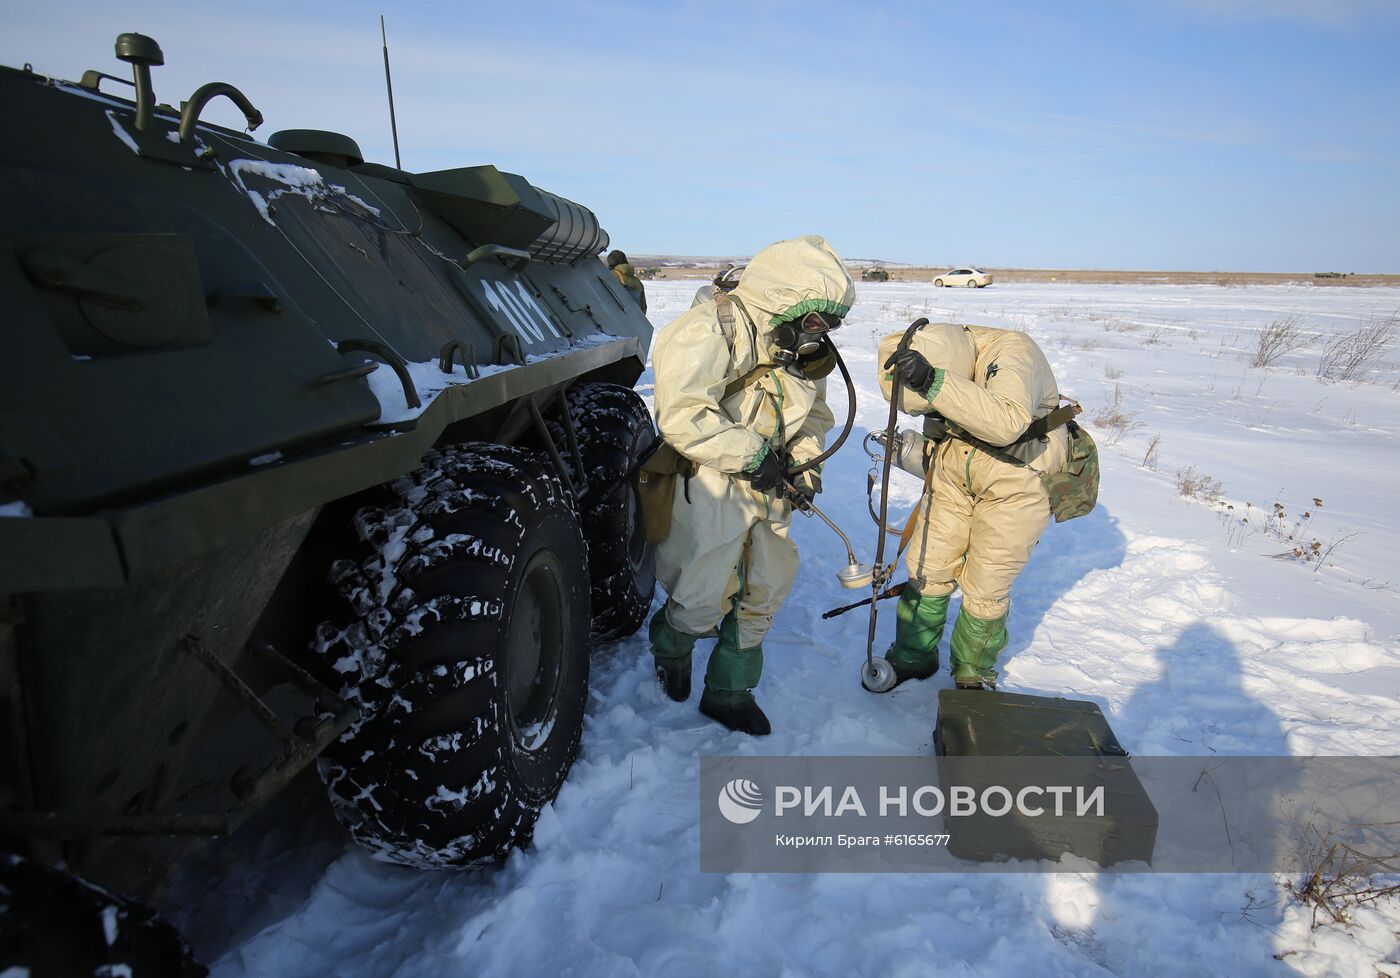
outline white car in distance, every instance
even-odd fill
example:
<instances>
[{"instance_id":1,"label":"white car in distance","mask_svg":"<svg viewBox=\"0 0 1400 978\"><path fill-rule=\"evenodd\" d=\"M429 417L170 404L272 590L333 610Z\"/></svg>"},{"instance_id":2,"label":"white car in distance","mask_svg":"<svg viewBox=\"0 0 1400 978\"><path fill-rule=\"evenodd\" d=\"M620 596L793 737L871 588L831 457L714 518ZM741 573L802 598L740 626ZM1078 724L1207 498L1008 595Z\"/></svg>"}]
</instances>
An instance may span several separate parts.
<instances>
[{"instance_id":1,"label":"white car in distance","mask_svg":"<svg viewBox=\"0 0 1400 978\"><path fill-rule=\"evenodd\" d=\"M974 268L964 267L942 273L934 279L935 286L940 287L951 286L984 287L992 283L992 274Z\"/></svg>"}]
</instances>

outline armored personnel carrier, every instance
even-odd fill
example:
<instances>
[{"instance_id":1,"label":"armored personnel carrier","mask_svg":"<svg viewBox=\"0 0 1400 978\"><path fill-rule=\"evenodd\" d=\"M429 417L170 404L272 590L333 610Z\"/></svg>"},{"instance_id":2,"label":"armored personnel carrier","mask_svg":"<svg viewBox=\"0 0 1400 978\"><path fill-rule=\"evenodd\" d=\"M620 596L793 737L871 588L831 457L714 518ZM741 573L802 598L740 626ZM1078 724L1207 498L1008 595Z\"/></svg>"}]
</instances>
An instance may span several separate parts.
<instances>
[{"instance_id":1,"label":"armored personnel carrier","mask_svg":"<svg viewBox=\"0 0 1400 978\"><path fill-rule=\"evenodd\" d=\"M650 606L654 574L629 475L656 438L645 406L631 388L643 368L652 328L598 258L609 240L592 211L488 164L419 174L365 161L353 138L312 129L275 132L265 143L199 119L211 98L230 98L254 130L263 121L248 91L211 82L174 107L157 101L152 72L164 59L153 38L123 33L115 43L130 80L91 70L74 84L32 70L0 68L0 295L0 737L0 970L54 944L35 935L70 934L61 968L181 957L153 919L125 900L157 894L173 866L201 840L231 834L307 765L318 765L337 815L359 842L387 860L427 867L477 864L528 842L538 810L555 796L579 747L592 640L632 634ZM168 962L137 973L186 973Z\"/></svg>"}]
</instances>

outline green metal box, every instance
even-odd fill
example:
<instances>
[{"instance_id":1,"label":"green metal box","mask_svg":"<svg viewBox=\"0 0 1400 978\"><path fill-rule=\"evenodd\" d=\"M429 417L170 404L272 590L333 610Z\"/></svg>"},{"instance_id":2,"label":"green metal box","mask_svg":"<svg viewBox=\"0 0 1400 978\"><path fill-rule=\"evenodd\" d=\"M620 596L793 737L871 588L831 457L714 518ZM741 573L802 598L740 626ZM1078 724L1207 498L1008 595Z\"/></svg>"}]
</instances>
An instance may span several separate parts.
<instances>
[{"instance_id":1,"label":"green metal box","mask_svg":"<svg viewBox=\"0 0 1400 978\"><path fill-rule=\"evenodd\" d=\"M977 861L1058 859L1069 852L1105 867L1123 861L1151 862L1158 829L1158 813L1098 706L1084 701L986 691L945 689L940 692L934 739L941 789L950 799L953 786L971 787L980 800L989 787L998 803L1004 794L1018 800L1026 788L1026 809L1041 811L1030 815L1019 804L1006 814L990 814L991 805L979 805L973 814L944 813L949 850L960 858ZM1079 800L1099 797L1102 801L1079 814ZM1047 803L1047 797L1065 802L1062 812ZM1070 790L1046 796L1045 788Z\"/></svg>"}]
</instances>

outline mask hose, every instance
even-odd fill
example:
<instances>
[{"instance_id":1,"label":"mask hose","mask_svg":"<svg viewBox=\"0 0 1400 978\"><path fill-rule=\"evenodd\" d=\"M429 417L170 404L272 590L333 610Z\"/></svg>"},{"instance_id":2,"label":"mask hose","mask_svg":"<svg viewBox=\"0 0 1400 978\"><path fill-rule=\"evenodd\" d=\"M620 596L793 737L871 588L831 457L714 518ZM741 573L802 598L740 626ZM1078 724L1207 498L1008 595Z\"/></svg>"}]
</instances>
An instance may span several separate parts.
<instances>
[{"instance_id":1,"label":"mask hose","mask_svg":"<svg viewBox=\"0 0 1400 978\"><path fill-rule=\"evenodd\" d=\"M832 352L846 388L848 404L847 419L838 437L831 446L814 458L788 469L787 473L789 478L820 465L835 454L843 445L852 431L857 410L857 401L853 382L848 369L840 355L839 350L828 336L823 336L821 342L827 346Z\"/></svg>"}]
</instances>

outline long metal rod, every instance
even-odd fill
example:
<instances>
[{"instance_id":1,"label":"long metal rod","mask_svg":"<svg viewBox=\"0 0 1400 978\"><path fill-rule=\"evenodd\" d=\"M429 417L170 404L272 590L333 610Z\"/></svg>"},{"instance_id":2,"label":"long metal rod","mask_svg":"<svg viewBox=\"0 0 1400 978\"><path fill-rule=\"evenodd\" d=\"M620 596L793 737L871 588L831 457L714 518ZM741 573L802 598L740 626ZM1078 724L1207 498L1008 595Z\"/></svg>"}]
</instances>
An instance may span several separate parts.
<instances>
[{"instance_id":1,"label":"long metal rod","mask_svg":"<svg viewBox=\"0 0 1400 978\"><path fill-rule=\"evenodd\" d=\"M577 495L573 481L569 475L568 468L560 454L549 431L547 424L534 398L530 397L525 399L530 416L562 482L571 494Z\"/></svg>"},{"instance_id":2,"label":"long metal rod","mask_svg":"<svg viewBox=\"0 0 1400 978\"><path fill-rule=\"evenodd\" d=\"M846 548L848 563L852 565L857 563L852 546L848 537L828 516L813 503L808 503L806 507L800 511L808 514L817 516L839 536Z\"/></svg>"},{"instance_id":3,"label":"long metal rod","mask_svg":"<svg viewBox=\"0 0 1400 978\"><path fill-rule=\"evenodd\" d=\"M395 154L396 168L402 170L397 132L395 108L392 85L390 65L384 17L381 13L381 33L383 57L390 115L391 119L391 129Z\"/></svg>"},{"instance_id":4,"label":"long metal rod","mask_svg":"<svg viewBox=\"0 0 1400 978\"><path fill-rule=\"evenodd\" d=\"M886 433L886 447L883 461L880 512L874 574L872 580L872 595L867 640L867 663L873 665L873 652L878 612L878 595L892 572L892 566L888 572L883 565L883 559L887 534L889 486L902 385L900 375L896 369L892 378L889 414ZM909 325L896 350L902 350L907 348L916 332L930 322L925 318L921 318Z\"/></svg>"},{"instance_id":5,"label":"long metal rod","mask_svg":"<svg viewBox=\"0 0 1400 978\"><path fill-rule=\"evenodd\" d=\"M286 681L292 684L314 700L318 711L325 712L332 712L345 705L337 694L273 646L260 640L252 639L247 644L248 649L258 656L261 660Z\"/></svg>"},{"instance_id":6,"label":"long metal rod","mask_svg":"<svg viewBox=\"0 0 1400 978\"><path fill-rule=\"evenodd\" d=\"M281 721L274 712L232 669L215 655L201 639L194 635L188 634L179 641L179 647L202 663L227 689L237 697L255 718L285 746L290 746L298 742L298 738Z\"/></svg>"},{"instance_id":7,"label":"long metal rod","mask_svg":"<svg viewBox=\"0 0 1400 978\"><path fill-rule=\"evenodd\" d=\"M866 606L873 601L886 599L901 596L909 583L905 581L890 587L872 597L868 597L856 602L834 608L822 614L822 619L827 620L841 615L860 607Z\"/></svg>"}]
</instances>

